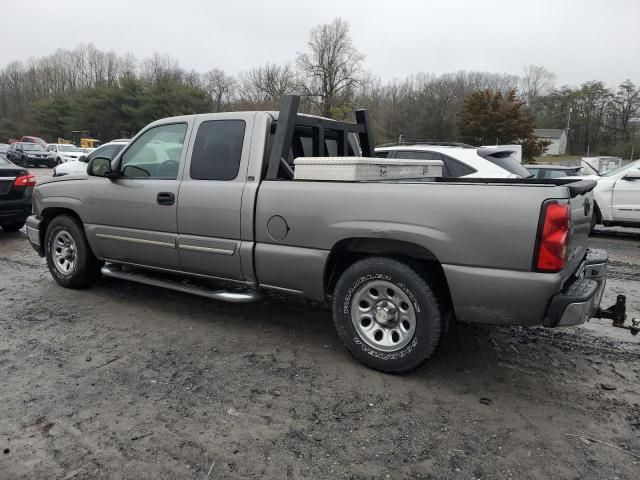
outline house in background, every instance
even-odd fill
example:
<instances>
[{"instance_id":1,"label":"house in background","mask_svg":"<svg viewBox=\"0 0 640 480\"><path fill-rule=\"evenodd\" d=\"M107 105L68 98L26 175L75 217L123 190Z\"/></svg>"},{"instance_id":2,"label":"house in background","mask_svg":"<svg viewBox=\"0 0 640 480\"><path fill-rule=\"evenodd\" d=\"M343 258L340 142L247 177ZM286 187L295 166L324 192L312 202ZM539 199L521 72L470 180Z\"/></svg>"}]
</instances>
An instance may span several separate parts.
<instances>
[{"instance_id":1,"label":"house in background","mask_svg":"<svg viewBox=\"0 0 640 480\"><path fill-rule=\"evenodd\" d=\"M547 141L551 143L545 148L543 155L563 155L566 153L567 137L565 129L534 129L534 134L538 139Z\"/></svg>"}]
</instances>

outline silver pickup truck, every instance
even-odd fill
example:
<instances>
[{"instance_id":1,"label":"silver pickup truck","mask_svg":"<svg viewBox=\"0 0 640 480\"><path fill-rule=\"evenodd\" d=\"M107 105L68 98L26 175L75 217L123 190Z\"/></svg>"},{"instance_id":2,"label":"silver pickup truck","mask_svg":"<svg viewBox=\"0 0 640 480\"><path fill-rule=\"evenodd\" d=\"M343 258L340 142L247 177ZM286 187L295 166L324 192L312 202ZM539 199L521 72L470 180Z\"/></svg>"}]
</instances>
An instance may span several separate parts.
<instances>
[{"instance_id":1,"label":"silver pickup truck","mask_svg":"<svg viewBox=\"0 0 640 480\"><path fill-rule=\"evenodd\" d=\"M373 156L373 141L366 111L356 111L357 124L298 114L298 97L286 96L279 112L258 111L191 115L159 120L145 127L113 161L96 156L88 165L87 175L67 175L42 182L34 189L33 214L26 222L29 241L46 262L54 280L66 288L84 288L103 275L235 302L256 301L264 290L276 290L332 303L337 332L353 356L369 366L387 372L406 372L419 366L433 354L450 320L507 325L544 325L548 327L580 324L598 312L606 275L607 252L587 250L594 181L505 179L446 179L363 182L293 180L295 157Z\"/></svg>"}]
</instances>

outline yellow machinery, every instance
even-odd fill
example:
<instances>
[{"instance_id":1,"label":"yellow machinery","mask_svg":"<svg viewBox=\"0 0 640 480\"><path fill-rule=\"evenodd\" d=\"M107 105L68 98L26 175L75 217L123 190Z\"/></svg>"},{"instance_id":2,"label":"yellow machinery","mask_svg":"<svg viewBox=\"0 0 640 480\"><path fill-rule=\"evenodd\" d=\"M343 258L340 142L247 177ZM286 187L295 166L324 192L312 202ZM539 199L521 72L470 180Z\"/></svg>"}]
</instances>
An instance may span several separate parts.
<instances>
[{"instance_id":1,"label":"yellow machinery","mask_svg":"<svg viewBox=\"0 0 640 480\"><path fill-rule=\"evenodd\" d=\"M92 148L90 149L97 148L101 143L101 141L93 138L89 137L89 131L71 131L72 139L72 143L81 148Z\"/></svg>"}]
</instances>

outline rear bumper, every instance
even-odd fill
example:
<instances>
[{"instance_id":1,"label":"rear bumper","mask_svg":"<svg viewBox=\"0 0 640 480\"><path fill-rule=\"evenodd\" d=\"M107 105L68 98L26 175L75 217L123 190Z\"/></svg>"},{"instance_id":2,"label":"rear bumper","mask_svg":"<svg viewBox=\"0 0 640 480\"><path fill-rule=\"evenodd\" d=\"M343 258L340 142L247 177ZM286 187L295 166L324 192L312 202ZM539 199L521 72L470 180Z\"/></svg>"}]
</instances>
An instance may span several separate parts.
<instances>
[{"instance_id":1,"label":"rear bumper","mask_svg":"<svg viewBox=\"0 0 640 480\"><path fill-rule=\"evenodd\" d=\"M550 327L578 325L587 321L598 311L606 283L606 269L608 261L608 253L603 250L589 250L583 263L577 273L576 279L564 288L563 291L553 296L547 310L544 321L544 326Z\"/></svg>"},{"instance_id":2,"label":"rear bumper","mask_svg":"<svg viewBox=\"0 0 640 480\"><path fill-rule=\"evenodd\" d=\"M0 201L0 224L17 223L22 222L32 213L31 196L30 193L23 198L14 200Z\"/></svg>"},{"instance_id":3,"label":"rear bumper","mask_svg":"<svg viewBox=\"0 0 640 480\"><path fill-rule=\"evenodd\" d=\"M544 325L550 327L572 325L585 322L599 307L606 280L607 252L600 250L590 250L582 263L570 281L565 282L561 273L542 273L527 271L518 271L461 266L444 264L443 267L449 288L456 317L459 321L475 323L515 326L537 326ZM588 281L583 285L576 284L584 280Z\"/></svg>"},{"instance_id":4,"label":"rear bumper","mask_svg":"<svg viewBox=\"0 0 640 480\"><path fill-rule=\"evenodd\" d=\"M26 229L28 238L31 245L38 254L39 256L44 257L44 248L41 240L42 236L40 231L43 224L43 219L38 215L32 215L27 218L26 223Z\"/></svg>"}]
</instances>

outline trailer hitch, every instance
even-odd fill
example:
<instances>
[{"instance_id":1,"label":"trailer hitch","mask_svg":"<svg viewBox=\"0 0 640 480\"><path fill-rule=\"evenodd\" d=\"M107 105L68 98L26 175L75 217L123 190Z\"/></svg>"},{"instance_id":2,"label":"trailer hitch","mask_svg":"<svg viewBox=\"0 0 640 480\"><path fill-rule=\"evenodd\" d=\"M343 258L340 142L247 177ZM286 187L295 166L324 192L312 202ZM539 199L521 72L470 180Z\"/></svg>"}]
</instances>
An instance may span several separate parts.
<instances>
[{"instance_id":1,"label":"trailer hitch","mask_svg":"<svg viewBox=\"0 0 640 480\"><path fill-rule=\"evenodd\" d=\"M637 335L640 331L640 319L635 318L631 319L631 325L625 325L626 315L626 295L618 295L615 304L606 309L598 308L594 316L596 318L601 318L613 320L612 326L615 327L629 330L632 335Z\"/></svg>"}]
</instances>

